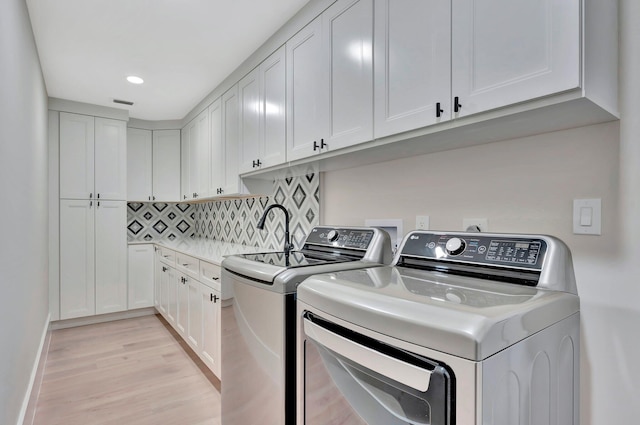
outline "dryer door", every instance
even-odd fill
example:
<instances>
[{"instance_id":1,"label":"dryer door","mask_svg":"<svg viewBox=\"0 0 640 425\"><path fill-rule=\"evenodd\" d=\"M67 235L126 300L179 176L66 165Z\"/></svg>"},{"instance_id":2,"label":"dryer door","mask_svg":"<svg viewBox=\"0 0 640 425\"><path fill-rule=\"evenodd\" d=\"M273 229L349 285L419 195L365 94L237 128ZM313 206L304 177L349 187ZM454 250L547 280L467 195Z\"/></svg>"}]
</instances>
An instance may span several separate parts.
<instances>
[{"instance_id":1,"label":"dryer door","mask_svg":"<svg viewBox=\"0 0 640 425\"><path fill-rule=\"evenodd\" d=\"M406 424L427 425L454 425L455 421L453 417L454 407L453 393L454 379L452 371L444 364L389 345L357 333L307 312L304 319L305 346L304 371L304 416L306 425L323 425L329 423L338 423L348 425L402 425Z\"/></svg>"}]
</instances>

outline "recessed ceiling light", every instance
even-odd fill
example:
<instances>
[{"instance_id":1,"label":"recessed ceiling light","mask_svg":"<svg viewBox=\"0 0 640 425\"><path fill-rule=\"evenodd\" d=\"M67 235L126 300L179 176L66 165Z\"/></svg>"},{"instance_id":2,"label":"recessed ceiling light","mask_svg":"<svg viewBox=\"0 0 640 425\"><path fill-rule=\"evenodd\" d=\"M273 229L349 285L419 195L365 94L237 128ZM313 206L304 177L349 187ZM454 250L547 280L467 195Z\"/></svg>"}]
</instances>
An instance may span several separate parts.
<instances>
[{"instance_id":1,"label":"recessed ceiling light","mask_svg":"<svg viewBox=\"0 0 640 425\"><path fill-rule=\"evenodd\" d=\"M140 84L144 83L144 80L142 78L135 76L128 76L127 79L127 81L133 84Z\"/></svg>"}]
</instances>

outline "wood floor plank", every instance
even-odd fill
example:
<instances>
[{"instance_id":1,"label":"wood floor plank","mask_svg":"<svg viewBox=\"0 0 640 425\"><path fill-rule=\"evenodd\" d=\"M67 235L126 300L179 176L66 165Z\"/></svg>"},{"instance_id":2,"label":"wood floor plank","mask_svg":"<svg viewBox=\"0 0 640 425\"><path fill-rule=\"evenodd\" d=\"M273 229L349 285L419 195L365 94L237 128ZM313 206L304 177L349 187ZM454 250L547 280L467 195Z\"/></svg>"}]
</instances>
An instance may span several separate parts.
<instances>
[{"instance_id":1,"label":"wood floor plank","mask_svg":"<svg viewBox=\"0 0 640 425\"><path fill-rule=\"evenodd\" d=\"M184 350L184 345L164 321L155 315L137 318L53 331L35 416L34 425L174 425L220 425L220 404L219 383L193 353Z\"/></svg>"}]
</instances>

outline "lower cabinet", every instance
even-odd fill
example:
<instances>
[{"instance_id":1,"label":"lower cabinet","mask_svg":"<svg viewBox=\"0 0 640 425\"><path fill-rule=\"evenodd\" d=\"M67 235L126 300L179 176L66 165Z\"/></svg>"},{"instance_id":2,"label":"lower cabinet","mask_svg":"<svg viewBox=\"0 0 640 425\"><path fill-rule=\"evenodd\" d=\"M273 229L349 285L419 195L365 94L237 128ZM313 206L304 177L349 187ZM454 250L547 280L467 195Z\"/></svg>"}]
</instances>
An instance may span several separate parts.
<instances>
[{"instance_id":1,"label":"lower cabinet","mask_svg":"<svg viewBox=\"0 0 640 425\"><path fill-rule=\"evenodd\" d=\"M154 304L157 310L171 325L216 376L220 378L220 316L221 312L220 273L220 266L202 261L156 246L155 251L155 275Z\"/></svg>"},{"instance_id":2,"label":"lower cabinet","mask_svg":"<svg viewBox=\"0 0 640 425\"><path fill-rule=\"evenodd\" d=\"M127 310L127 246L126 233L113 230L126 228L126 201L60 200L60 202L60 319L68 319Z\"/></svg>"},{"instance_id":3,"label":"lower cabinet","mask_svg":"<svg viewBox=\"0 0 640 425\"><path fill-rule=\"evenodd\" d=\"M154 306L155 293L154 292L154 248L153 244L138 244L128 246L128 309L146 308Z\"/></svg>"},{"instance_id":4,"label":"lower cabinet","mask_svg":"<svg viewBox=\"0 0 640 425\"><path fill-rule=\"evenodd\" d=\"M220 325L221 303L220 292L205 285L200 285L201 289L200 293L202 310L202 326L203 336L201 344L201 358L206 365L219 377L221 377L220 366L220 352L221 344Z\"/></svg>"}]
</instances>

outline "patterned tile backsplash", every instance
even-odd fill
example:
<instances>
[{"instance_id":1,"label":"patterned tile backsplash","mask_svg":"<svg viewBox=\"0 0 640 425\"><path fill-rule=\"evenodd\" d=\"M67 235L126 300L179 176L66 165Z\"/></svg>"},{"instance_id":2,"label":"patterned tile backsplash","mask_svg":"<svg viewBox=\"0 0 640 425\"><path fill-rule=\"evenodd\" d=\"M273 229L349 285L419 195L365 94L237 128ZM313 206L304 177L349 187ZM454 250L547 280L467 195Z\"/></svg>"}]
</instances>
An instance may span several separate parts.
<instances>
[{"instance_id":1,"label":"patterned tile backsplash","mask_svg":"<svg viewBox=\"0 0 640 425\"><path fill-rule=\"evenodd\" d=\"M264 230L260 231L256 226L266 207L274 202L284 205L290 213L290 228L291 240L296 248L300 248L311 228L318 224L320 207L319 200L319 177L316 172L305 176L288 178L274 182L273 196L268 196L232 199L195 204L129 203L127 227L129 241L149 241L162 238L197 237L272 249L277 249L283 246L285 229L284 216L280 210L272 210L267 218Z\"/></svg>"}]
</instances>

